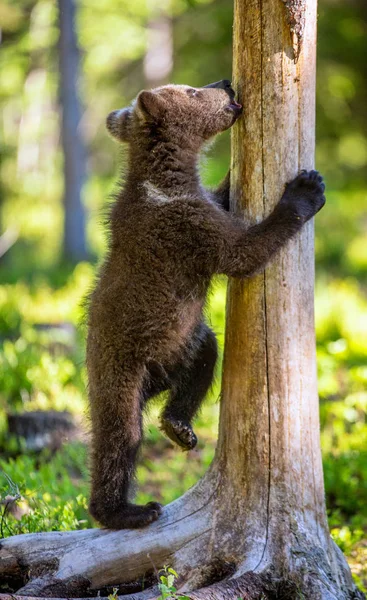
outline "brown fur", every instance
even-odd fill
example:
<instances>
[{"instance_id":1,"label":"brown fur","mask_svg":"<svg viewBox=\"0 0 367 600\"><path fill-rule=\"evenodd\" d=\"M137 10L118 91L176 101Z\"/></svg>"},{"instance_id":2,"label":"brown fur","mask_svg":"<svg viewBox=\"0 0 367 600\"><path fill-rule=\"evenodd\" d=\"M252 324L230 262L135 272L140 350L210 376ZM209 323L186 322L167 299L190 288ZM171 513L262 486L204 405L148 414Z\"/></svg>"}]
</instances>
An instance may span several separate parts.
<instances>
[{"instance_id":1,"label":"brown fur","mask_svg":"<svg viewBox=\"0 0 367 600\"><path fill-rule=\"evenodd\" d=\"M171 390L162 417L162 428L171 439L185 449L194 447L197 439L190 424L211 383L216 359L216 342L214 334L203 321L203 308L211 277L220 273L235 277L248 277L262 269L275 252L321 208L324 202L322 178L315 171L302 173L289 185L274 212L262 223L250 228L227 212L229 195L229 176L216 192L208 192L201 184L197 169L198 155L204 143L216 134L229 128L240 114L240 107L233 101L234 93L227 81L193 91L189 86L168 85L152 91L142 91L130 108L110 113L106 125L114 137L129 144L129 156L127 177L112 209L110 221L111 235L109 251L90 299L87 361L92 429L92 485L90 512L102 525L112 528L139 527L147 525L158 517L162 507L155 502L140 507L131 503L129 493L142 434L142 411L147 401L161 391Z\"/></svg>"}]
</instances>

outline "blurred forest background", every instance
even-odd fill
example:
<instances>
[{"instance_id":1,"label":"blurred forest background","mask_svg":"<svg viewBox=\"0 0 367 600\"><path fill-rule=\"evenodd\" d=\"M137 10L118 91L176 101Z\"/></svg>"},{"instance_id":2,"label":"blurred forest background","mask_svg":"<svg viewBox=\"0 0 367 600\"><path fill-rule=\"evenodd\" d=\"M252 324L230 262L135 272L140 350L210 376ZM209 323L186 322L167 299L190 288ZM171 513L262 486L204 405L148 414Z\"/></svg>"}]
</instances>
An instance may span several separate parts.
<instances>
[{"instance_id":1,"label":"blurred forest background","mask_svg":"<svg viewBox=\"0 0 367 600\"><path fill-rule=\"evenodd\" d=\"M111 110L127 105L140 89L169 81L197 86L231 76L232 32L232 0L78 0L75 7L71 0L0 0L0 103L1 107L0 220L0 536L26 532L91 527L86 508L88 485L86 441L86 385L83 363L84 341L80 302L91 286L96 267L106 248L102 218L119 169L120 151L105 131L105 117ZM317 99L317 167L326 178L328 203L316 220L316 320L323 458L330 525L333 537L346 554L360 589L367 589L367 66L367 5L365 0L319 0ZM217 433L220 364L217 384L197 422L199 448L187 455L177 451L159 432L156 406L146 422L146 441L138 472L138 501L157 500L167 503L180 495L202 475L213 457ZM224 176L229 164L229 134L223 134L202 165L204 181L214 185ZM223 345L225 282L220 280L214 287L208 316Z\"/></svg>"}]
</instances>

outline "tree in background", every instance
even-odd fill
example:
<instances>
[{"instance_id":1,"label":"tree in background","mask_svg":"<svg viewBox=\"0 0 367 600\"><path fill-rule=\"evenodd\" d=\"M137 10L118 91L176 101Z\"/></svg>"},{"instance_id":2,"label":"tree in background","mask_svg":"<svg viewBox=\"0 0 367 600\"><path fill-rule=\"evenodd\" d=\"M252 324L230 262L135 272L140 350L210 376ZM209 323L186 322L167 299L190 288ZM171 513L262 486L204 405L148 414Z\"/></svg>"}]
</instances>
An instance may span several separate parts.
<instances>
[{"instance_id":1,"label":"tree in background","mask_svg":"<svg viewBox=\"0 0 367 600\"><path fill-rule=\"evenodd\" d=\"M168 83L171 75L173 64L173 34L172 19L163 3L153 8L153 12L147 26L147 41L146 50L144 58L144 65L145 87L152 88Z\"/></svg>"},{"instance_id":2,"label":"tree in background","mask_svg":"<svg viewBox=\"0 0 367 600\"><path fill-rule=\"evenodd\" d=\"M66 259L76 262L87 259L88 255L86 247L85 232L86 218L82 198L82 191L86 173L86 162L85 151L81 127L81 118L82 112L78 92L80 82L79 75L79 67L80 55L77 42L75 27L75 0L58 0L59 16L59 39L60 99L62 115L61 131L64 167L64 218L63 241L63 254Z\"/></svg>"}]
</instances>

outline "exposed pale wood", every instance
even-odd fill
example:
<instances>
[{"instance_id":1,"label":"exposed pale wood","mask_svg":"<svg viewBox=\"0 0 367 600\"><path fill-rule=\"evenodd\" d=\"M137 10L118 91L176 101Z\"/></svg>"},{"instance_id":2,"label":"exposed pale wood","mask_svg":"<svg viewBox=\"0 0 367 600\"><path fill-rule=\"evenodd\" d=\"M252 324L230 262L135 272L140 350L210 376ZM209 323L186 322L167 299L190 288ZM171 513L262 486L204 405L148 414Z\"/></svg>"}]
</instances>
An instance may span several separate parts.
<instances>
[{"instance_id":1,"label":"exposed pale wood","mask_svg":"<svg viewBox=\"0 0 367 600\"><path fill-rule=\"evenodd\" d=\"M184 496L164 509L163 516L146 530L115 532L93 530L20 536L2 541L0 547L0 577L26 574L29 580L18 593L24 596L67 596L133 580L169 562L180 575L179 587L194 600L252 599L276 591L279 597L296 597L300 592L306 600L351 600L364 597L355 590L346 560L330 539L326 518L319 434L313 303L313 223L309 224L278 256L266 272L249 281L229 281L227 320L219 438L215 459L205 477ZM285 184L302 168L311 169L314 158L314 129L316 0L286 0L287 9L282 0L235 0L234 85L244 106L244 116L233 132L232 191L233 210L255 223L269 213L281 195ZM300 4L305 8L302 51L295 57L294 40L288 20ZM141 595L129 594L129 599L155 598L155 589Z\"/></svg>"},{"instance_id":2,"label":"exposed pale wood","mask_svg":"<svg viewBox=\"0 0 367 600\"><path fill-rule=\"evenodd\" d=\"M250 537L256 542L245 568L258 568L267 561L267 550L271 548L274 524L282 513L286 537L290 527L304 528L325 543L328 537L323 498L323 484L319 438L313 307L313 224L309 223L262 274L250 281L232 281L229 288L227 332L221 425L222 443L228 445L225 453L229 479L238 473L238 456L242 458L241 466L246 500L243 518L247 528L250 521L258 534ZM263 9L258 1L249 1L245 11L238 1L235 16L238 30L234 38L241 41L252 35L252 42L244 53L239 42L235 52L235 86L240 87L246 114L233 135L233 172L235 209L254 221L260 220L270 212L281 195L286 182L293 178L301 168L313 167L314 141L314 74L316 1L309 0L304 39L304 51L296 65L293 59L292 44L282 2L267 2ZM246 414L246 428L239 426L241 412ZM278 523L276 535L278 542L280 532Z\"/></svg>"}]
</instances>

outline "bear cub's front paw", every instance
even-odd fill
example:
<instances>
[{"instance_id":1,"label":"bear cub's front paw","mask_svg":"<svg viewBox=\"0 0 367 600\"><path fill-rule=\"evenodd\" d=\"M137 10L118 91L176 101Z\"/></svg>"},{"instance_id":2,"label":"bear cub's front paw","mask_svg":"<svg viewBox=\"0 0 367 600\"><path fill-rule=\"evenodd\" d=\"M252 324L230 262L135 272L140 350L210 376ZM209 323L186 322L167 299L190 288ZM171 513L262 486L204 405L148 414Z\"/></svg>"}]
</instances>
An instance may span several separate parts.
<instances>
[{"instance_id":1,"label":"bear cub's front paw","mask_svg":"<svg viewBox=\"0 0 367 600\"><path fill-rule=\"evenodd\" d=\"M161 424L161 428L167 436L172 441L178 445L185 450L188 451L192 449L196 446L197 442L197 438L190 424L182 421L171 418L162 418Z\"/></svg>"},{"instance_id":2,"label":"bear cub's front paw","mask_svg":"<svg viewBox=\"0 0 367 600\"><path fill-rule=\"evenodd\" d=\"M295 217L303 222L307 221L315 215L325 204L325 195L324 197L325 185L322 177L316 170L308 171L304 170L292 181L287 185L279 206L283 209L290 211Z\"/></svg>"}]
</instances>

